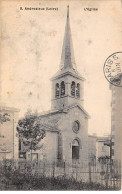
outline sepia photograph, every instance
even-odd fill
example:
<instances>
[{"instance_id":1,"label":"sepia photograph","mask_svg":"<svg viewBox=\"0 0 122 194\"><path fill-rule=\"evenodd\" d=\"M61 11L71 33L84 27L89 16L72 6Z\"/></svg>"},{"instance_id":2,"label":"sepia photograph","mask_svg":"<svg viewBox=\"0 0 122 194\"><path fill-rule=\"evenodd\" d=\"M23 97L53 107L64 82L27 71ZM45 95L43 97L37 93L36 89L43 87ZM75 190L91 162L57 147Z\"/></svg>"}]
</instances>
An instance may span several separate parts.
<instances>
[{"instance_id":1,"label":"sepia photograph","mask_svg":"<svg viewBox=\"0 0 122 194\"><path fill-rule=\"evenodd\" d=\"M122 117L122 25L121 21L122 15L122 0L62 0L24 0L20 1L16 0L1 0L0 3L0 108L0 191L67 191L117 191L121 190L121 165Z\"/></svg>"}]
</instances>

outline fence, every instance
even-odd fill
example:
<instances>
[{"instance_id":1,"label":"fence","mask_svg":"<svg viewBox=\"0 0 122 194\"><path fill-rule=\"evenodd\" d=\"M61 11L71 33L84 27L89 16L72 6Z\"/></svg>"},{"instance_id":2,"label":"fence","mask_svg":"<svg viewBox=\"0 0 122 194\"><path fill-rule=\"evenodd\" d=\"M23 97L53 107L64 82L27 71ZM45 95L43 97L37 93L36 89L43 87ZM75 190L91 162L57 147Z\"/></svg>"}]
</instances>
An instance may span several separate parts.
<instances>
[{"instance_id":1,"label":"fence","mask_svg":"<svg viewBox=\"0 0 122 194\"><path fill-rule=\"evenodd\" d=\"M21 172L25 173L25 171L28 172L32 173L33 175L36 174L37 176L42 175L40 176L55 177L63 177L70 178L74 179L78 181L94 183L99 183L107 187L121 188L121 169L120 162L116 161L113 161L113 163L111 165L109 161L105 162L95 162L95 164L90 163L85 165L83 165L79 163L74 164L66 162L62 162L60 165L56 165L58 164L54 162L52 163L47 162L47 161L33 162L20 161L19 163L19 167L21 171Z\"/></svg>"},{"instance_id":2,"label":"fence","mask_svg":"<svg viewBox=\"0 0 122 194\"><path fill-rule=\"evenodd\" d=\"M98 183L108 188L120 189L121 187L121 169L120 162L116 161L113 161L111 165L109 161L105 162L95 162L94 164L89 162L89 164L83 165L79 163L74 164L66 162L59 163L53 162L54 163L50 163L47 161L42 161L36 162L38 161L32 161L32 162L24 160L14 161L8 161L6 160L2 163L4 163L4 169L2 170L6 170L10 165L10 162L13 168L18 168L21 173L24 174L29 174L37 177L41 176L46 177L56 177L60 178L73 179L77 181L87 182L92 183ZM0 165L1 167L3 164Z\"/></svg>"}]
</instances>

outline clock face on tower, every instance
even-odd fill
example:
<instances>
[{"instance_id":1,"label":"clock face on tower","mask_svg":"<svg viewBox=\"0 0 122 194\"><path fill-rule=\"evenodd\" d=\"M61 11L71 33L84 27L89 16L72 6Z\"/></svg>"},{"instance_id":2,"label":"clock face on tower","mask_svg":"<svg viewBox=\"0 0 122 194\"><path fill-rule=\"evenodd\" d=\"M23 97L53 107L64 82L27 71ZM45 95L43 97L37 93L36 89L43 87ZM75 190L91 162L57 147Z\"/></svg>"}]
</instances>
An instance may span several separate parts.
<instances>
[{"instance_id":1,"label":"clock face on tower","mask_svg":"<svg viewBox=\"0 0 122 194\"><path fill-rule=\"evenodd\" d=\"M74 133L78 133L79 129L80 129L80 125L79 121L74 121L73 126L73 131Z\"/></svg>"}]
</instances>

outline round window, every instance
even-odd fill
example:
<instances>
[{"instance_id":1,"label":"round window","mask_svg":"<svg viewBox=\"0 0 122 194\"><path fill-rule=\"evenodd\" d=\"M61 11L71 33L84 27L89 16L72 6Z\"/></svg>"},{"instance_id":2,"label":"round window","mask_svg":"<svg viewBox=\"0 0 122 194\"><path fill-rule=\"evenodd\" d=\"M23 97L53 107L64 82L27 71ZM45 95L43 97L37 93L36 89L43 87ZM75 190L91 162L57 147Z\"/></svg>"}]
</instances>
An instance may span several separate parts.
<instances>
[{"instance_id":1,"label":"round window","mask_svg":"<svg viewBox=\"0 0 122 194\"><path fill-rule=\"evenodd\" d=\"M80 124L79 121L74 121L73 126L73 130L75 133L79 133L78 132L80 128Z\"/></svg>"}]
</instances>

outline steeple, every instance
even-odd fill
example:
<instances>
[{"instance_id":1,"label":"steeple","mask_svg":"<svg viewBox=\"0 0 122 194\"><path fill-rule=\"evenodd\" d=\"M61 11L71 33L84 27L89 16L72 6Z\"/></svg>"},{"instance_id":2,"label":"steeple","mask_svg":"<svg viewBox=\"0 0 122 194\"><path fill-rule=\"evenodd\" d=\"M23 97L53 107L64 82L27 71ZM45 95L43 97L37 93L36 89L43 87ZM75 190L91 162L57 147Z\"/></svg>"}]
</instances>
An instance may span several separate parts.
<instances>
[{"instance_id":1,"label":"steeple","mask_svg":"<svg viewBox=\"0 0 122 194\"><path fill-rule=\"evenodd\" d=\"M62 51L61 60L61 64L60 69L54 76L51 80L52 82L52 92L53 90L52 97L52 108L54 109L61 110L69 107L75 104L82 104L83 106L83 90L84 78L80 75L75 66L75 62L73 50L73 46L72 42L70 26L69 15L69 6L67 6L67 17L66 22L65 33Z\"/></svg>"},{"instance_id":2,"label":"steeple","mask_svg":"<svg viewBox=\"0 0 122 194\"><path fill-rule=\"evenodd\" d=\"M67 16L66 23L65 32L63 45L61 59L61 68L59 69L64 69L68 68L75 69L75 60L74 56L73 47L71 33L70 25L69 14L69 6L67 6Z\"/></svg>"}]
</instances>

